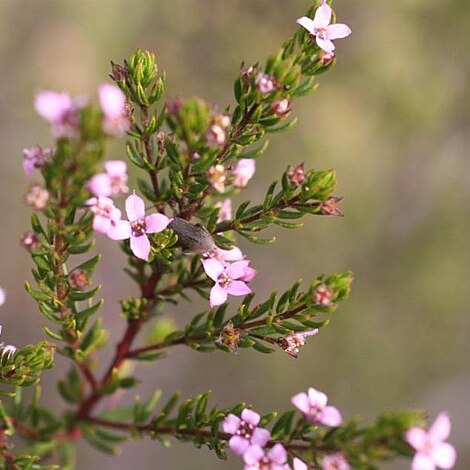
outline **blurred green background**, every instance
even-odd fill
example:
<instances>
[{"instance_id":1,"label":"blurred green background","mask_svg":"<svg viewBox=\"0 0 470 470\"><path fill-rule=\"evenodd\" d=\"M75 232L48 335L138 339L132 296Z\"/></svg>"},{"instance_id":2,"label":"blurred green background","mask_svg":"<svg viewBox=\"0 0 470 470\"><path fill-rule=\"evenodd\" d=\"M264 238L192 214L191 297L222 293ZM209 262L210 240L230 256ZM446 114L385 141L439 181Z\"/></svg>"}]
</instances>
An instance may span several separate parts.
<instances>
[{"instance_id":1,"label":"blurred green background","mask_svg":"<svg viewBox=\"0 0 470 470\"><path fill-rule=\"evenodd\" d=\"M137 375L145 380L142 395L158 387L168 392L178 389L187 397L212 388L214 402L223 406L243 399L262 411L288 408L291 395L312 385L326 392L346 417L360 415L370 421L380 410L411 406L428 409L432 420L439 410L449 410L454 426L451 440L459 450L458 469L470 468L470 449L467 424L470 418L469 318L468 314L470 199L468 144L470 2L435 0L344 0L335 2L338 19L352 26L353 36L337 42L338 63L334 71L321 78L319 91L293 105L300 124L288 134L275 135L244 198L260 199L267 184L290 164L305 160L308 166L337 168L345 218L310 218L302 231L277 231L278 243L272 246L242 246L260 272L253 285L262 295L271 289L284 288L300 276L308 281L321 273L354 269L355 281L352 298L333 314L331 326L310 340L297 361L280 352L270 356L244 351L238 357L220 353L205 356L184 348L174 349L167 361L140 368ZM40 327L44 322L21 286L31 266L27 254L19 246L19 237L28 226L29 210L22 205L21 196L27 185L21 169L22 147L51 144L46 125L35 115L32 102L38 89L69 90L74 93L94 93L98 84L107 80L109 60L121 61L137 47L155 50L160 68L168 72L168 95L200 96L224 106L231 101L232 84L241 63L261 61L295 30L295 20L309 7L309 0L80 0L0 0L0 140L1 144L0 179L0 285L7 289L8 300L0 312L4 341L19 345L42 338ZM125 444L121 458L106 457L82 444L77 468L154 469L239 469L240 461L219 462L211 453L176 443L168 450L151 440ZM124 259L115 245L101 239L97 245L106 255L97 276L107 302L103 314L115 342L125 322L118 316L117 300L135 292L120 271ZM55 371L43 375L44 401L57 408L55 388ZM181 324L202 304L198 303L167 311ZM113 148L110 157L124 158L122 144ZM384 468L408 468L407 462L396 462Z\"/></svg>"}]
</instances>

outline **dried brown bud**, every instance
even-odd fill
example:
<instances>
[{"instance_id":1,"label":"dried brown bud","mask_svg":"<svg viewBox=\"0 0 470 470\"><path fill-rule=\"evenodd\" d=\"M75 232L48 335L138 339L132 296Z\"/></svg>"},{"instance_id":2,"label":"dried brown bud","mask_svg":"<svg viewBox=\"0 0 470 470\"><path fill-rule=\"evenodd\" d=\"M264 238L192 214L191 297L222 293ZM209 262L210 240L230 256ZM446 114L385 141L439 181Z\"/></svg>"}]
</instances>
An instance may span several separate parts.
<instances>
[{"instance_id":1,"label":"dried brown bud","mask_svg":"<svg viewBox=\"0 0 470 470\"><path fill-rule=\"evenodd\" d=\"M69 285L73 288L80 290L84 290L91 285L91 281L88 275L85 271L80 269L76 269L70 273L68 279Z\"/></svg>"}]
</instances>

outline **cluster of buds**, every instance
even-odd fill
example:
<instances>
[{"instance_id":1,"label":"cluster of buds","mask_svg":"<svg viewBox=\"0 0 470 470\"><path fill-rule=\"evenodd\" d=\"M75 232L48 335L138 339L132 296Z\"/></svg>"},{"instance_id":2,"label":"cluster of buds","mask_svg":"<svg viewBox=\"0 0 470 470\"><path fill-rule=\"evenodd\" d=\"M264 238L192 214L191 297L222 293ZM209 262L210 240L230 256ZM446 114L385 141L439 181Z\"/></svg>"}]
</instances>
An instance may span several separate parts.
<instances>
[{"instance_id":1,"label":"cluster of buds","mask_svg":"<svg viewBox=\"0 0 470 470\"><path fill-rule=\"evenodd\" d=\"M305 180L305 175L304 164L303 162L289 168L287 175L289 182L297 186L301 186L302 184Z\"/></svg>"},{"instance_id":2,"label":"cluster of buds","mask_svg":"<svg viewBox=\"0 0 470 470\"><path fill-rule=\"evenodd\" d=\"M331 306L332 302L333 296L331 292L326 286L322 284L317 287L314 291L313 296L314 302L318 305L323 307L327 307Z\"/></svg>"}]
</instances>

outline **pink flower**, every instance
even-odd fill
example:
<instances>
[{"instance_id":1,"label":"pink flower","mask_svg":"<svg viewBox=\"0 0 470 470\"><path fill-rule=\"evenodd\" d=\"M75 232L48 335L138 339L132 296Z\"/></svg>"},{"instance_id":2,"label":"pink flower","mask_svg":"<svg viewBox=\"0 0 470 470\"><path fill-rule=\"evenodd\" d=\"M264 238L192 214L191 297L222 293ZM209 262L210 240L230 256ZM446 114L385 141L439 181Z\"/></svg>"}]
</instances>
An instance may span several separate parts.
<instances>
[{"instance_id":1,"label":"pink flower","mask_svg":"<svg viewBox=\"0 0 470 470\"><path fill-rule=\"evenodd\" d=\"M300 333L294 333L285 337L281 339L280 344L284 351L293 357L297 358L301 346L305 345L307 337L317 335L320 329L315 329Z\"/></svg>"},{"instance_id":2,"label":"pink flower","mask_svg":"<svg viewBox=\"0 0 470 470\"><path fill-rule=\"evenodd\" d=\"M276 115L282 117L282 116L286 116L291 110L291 102L289 99L285 98L274 101L271 107L272 112Z\"/></svg>"},{"instance_id":3,"label":"pink flower","mask_svg":"<svg viewBox=\"0 0 470 470\"><path fill-rule=\"evenodd\" d=\"M251 293L251 289L246 285L242 278L246 275L249 261L245 260L232 263L227 265L215 259L206 259L202 261L205 272L215 283L210 292L210 303L211 307L215 307L221 305L227 300L228 294L236 296L242 296Z\"/></svg>"},{"instance_id":4,"label":"pink flower","mask_svg":"<svg viewBox=\"0 0 470 470\"><path fill-rule=\"evenodd\" d=\"M293 460L293 470L308 470L308 468L307 464L300 459L296 457Z\"/></svg>"},{"instance_id":5,"label":"pink flower","mask_svg":"<svg viewBox=\"0 0 470 470\"><path fill-rule=\"evenodd\" d=\"M315 303L321 306L325 306L326 307L331 305L332 303L332 294L328 288L324 285L320 285L315 289L314 293L314 297Z\"/></svg>"},{"instance_id":6,"label":"pink flower","mask_svg":"<svg viewBox=\"0 0 470 470\"><path fill-rule=\"evenodd\" d=\"M270 76L263 73L259 73L256 79L256 83L258 88L260 92L264 94L269 93L275 90L276 86L276 83L274 78Z\"/></svg>"},{"instance_id":7,"label":"pink flower","mask_svg":"<svg viewBox=\"0 0 470 470\"><path fill-rule=\"evenodd\" d=\"M121 220L116 223L115 227L111 228L107 234L112 240L122 240L130 238L130 247L135 256L139 258L147 261L151 250L150 242L147 234L155 233L163 231L172 220L162 214L158 213L145 216L145 207L143 199L134 194L128 197L125 203L126 211L129 221Z\"/></svg>"},{"instance_id":8,"label":"pink flower","mask_svg":"<svg viewBox=\"0 0 470 470\"><path fill-rule=\"evenodd\" d=\"M229 220L231 220L232 216L232 208L231 199L227 198L222 201L222 202L218 204L219 209L219 213L218 217L217 222L221 222Z\"/></svg>"},{"instance_id":9,"label":"pink flower","mask_svg":"<svg viewBox=\"0 0 470 470\"><path fill-rule=\"evenodd\" d=\"M339 426L342 422L341 414L337 408L330 406L326 406L327 402L327 395L313 388L309 388L308 393L300 393L293 396L291 400L292 404L298 408L305 416L307 420L314 424L321 424L329 426Z\"/></svg>"},{"instance_id":10,"label":"pink flower","mask_svg":"<svg viewBox=\"0 0 470 470\"><path fill-rule=\"evenodd\" d=\"M48 159L52 157L54 153L54 149L50 148L43 148L38 145L31 148L27 148L23 149L23 168L27 177L32 177L34 168L42 168Z\"/></svg>"},{"instance_id":11,"label":"pink flower","mask_svg":"<svg viewBox=\"0 0 470 470\"><path fill-rule=\"evenodd\" d=\"M270 439L270 432L265 429L257 427L260 420L260 415L252 410L244 409L239 417L233 414L229 414L224 420L222 424L223 431L232 435L229 441L229 448L235 453L242 456L250 446L255 444L261 447L264 447Z\"/></svg>"},{"instance_id":12,"label":"pink flower","mask_svg":"<svg viewBox=\"0 0 470 470\"><path fill-rule=\"evenodd\" d=\"M243 458L245 462L244 470L285 470L289 469L287 462L287 452L282 444L278 443L273 448L266 452L258 445L253 445L244 453Z\"/></svg>"},{"instance_id":13,"label":"pink flower","mask_svg":"<svg viewBox=\"0 0 470 470\"><path fill-rule=\"evenodd\" d=\"M128 192L127 181L128 180L127 173L127 166L124 161L116 160L111 160L104 163L105 173L101 173L93 176L87 184L90 191L97 196L114 197L123 195Z\"/></svg>"},{"instance_id":14,"label":"pink flower","mask_svg":"<svg viewBox=\"0 0 470 470\"><path fill-rule=\"evenodd\" d=\"M108 197L99 196L99 197L89 199L86 204L90 206L90 210L94 213L93 228L95 231L106 234L121 220L121 211L115 207L114 202Z\"/></svg>"},{"instance_id":15,"label":"pink flower","mask_svg":"<svg viewBox=\"0 0 470 470\"><path fill-rule=\"evenodd\" d=\"M0 306L2 306L5 302L6 298L6 294L3 288L0 288ZM0 333L1 331L1 325L0 327Z\"/></svg>"},{"instance_id":16,"label":"pink flower","mask_svg":"<svg viewBox=\"0 0 470 470\"><path fill-rule=\"evenodd\" d=\"M332 10L330 6L324 0L322 5L317 9L313 20L305 16L298 19L297 23L307 29L309 33L316 37L317 45L323 50L328 53L334 52L335 47L332 40L346 37L350 35L352 31L346 24L331 24Z\"/></svg>"},{"instance_id":17,"label":"pink flower","mask_svg":"<svg viewBox=\"0 0 470 470\"><path fill-rule=\"evenodd\" d=\"M226 141L226 132L221 126L217 124L213 124L209 129L207 132L207 139L210 145L223 145Z\"/></svg>"},{"instance_id":18,"label":"pink flower","mask_svg":"<svg viewBox=\"0 0 470 470\"><path fill-rule=\"evenodd\" d=\"M126 114L126 96L117 85L104 84L99 87L99 100L104 116L102 127L104 132L110 135L115 136L124 135L129 129L130 125L129 120Z\"/></svg>"},{"instance_id":19,"label":"pink flower","mask_svg":"<svg viewBox=\"0 0 470 470\"><path fill-rule=\"evenodd\" d=\"M36 96L35 103L35 107L38 114L51 124L53 135L57 138L69 138L74 136L78 127L79 122L76 104L72 100L69 94L65 93L59 93L51 91L42 91Z\"/></svg>"},{"instance_id":20,"label":"pink flower","mask_svg":"<svg viewBox=\"0 0 470 470\"><path fill-rule=\"evenodd\" d=\"M323 458L322 465L322 470L349 470L350 467L343 453L336 453L331 455L327 455Z\"/></svg>"},{"instance_id":21,"label":"pink flower","mask_svg":"<svg viewBox=\"0 0 470 470\"><path fill-rule=\"evenodd\" d=\"M244 259L243 253L241 251L238 247L234 247L230 250L226 250L216 247L215 247L204 255L208 258L214 259L220 262L224 265L228 265L227 261L240 261Z\"/></svg>"},{"instance_id":22,"label":"pink flower","mask_svg":"<svg viewBox=\"0 0 470 470\"><path fill-rule=\"evenodd\" d=\"M413 470L434 470L436 467L445 469L449 469L454 467L456 460L456 452L454 447L445 441L449 436L451 428L450 419L446 413L441 412L438 416L428 432L418 427L414 427L408 430L406 434L406 440L416 451L411 468Z\"/></svg>"},{"instance_id":23,"label":"pink flower","mask_svg":"<svg viewBox=\"0 0 470 470\"><path fill-rule=\"evenodd\" d=\"M240 188L246 187L249 181L255 173L256 169L256 164L254 159L240 159L237 164L233 172L235 176L234 186Z\"/></svg>"}]
</instances>

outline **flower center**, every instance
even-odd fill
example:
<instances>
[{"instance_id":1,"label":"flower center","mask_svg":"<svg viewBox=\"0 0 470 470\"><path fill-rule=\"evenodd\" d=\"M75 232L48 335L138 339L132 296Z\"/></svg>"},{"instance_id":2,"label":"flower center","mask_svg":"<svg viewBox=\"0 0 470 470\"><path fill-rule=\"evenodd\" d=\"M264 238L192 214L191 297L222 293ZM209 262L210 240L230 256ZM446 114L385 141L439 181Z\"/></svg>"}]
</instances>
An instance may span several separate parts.
<instances>
[{"instance_id":1,"label":"flower center","mask_svg":"<svg viewBox=\"0 0 470 470\"><path fill-rule=\"evenodd\" d=\"M250 440L252 436L254 430L254 426L253 425L242 420L236 433L238 435L248 440Z\"/></svg>"},{"instance_id":2,"label":"flower center","mask_svg":"<svg viewBox=\"0 0 470 470\"><path fill-rule=\"evenodd\" d=\"M270 470L271 468L271 461L269 457L265 456L259 461L259 466L260 470Z\"/></svg>"},{"instance_id":3,"label":"flower center","mask_svg":"<svg viewBox=\"0 0 470 470\"><path fill-rule=\"evenodd\" d=\"M227 288L231 281L231 280L228 275L224 272L222 272L218 277L217 279L219 284L222 288Z\"/></svg>"},{"instance_id":4,"label":"flower center","mask_svg":"<svg viewBox=\"0 0 470 470\"><path fill-rule=\"evenodd\" d=\"M323 40L327 39L327 35L326 28L316 28L314 31L316 36Z\"/></svg>"},{"instance_id":5,"label":"flower center","mask_svg":"<svg viewBox=\"0 0 470 470\"><path fill-rule=\"evenodd\" d=\"M145 220L143 219L139 219L132 222L131 223L132 236L135 237L139 237L145 234L146 232L146 227Z\"/></svg>"}]
</instances>

